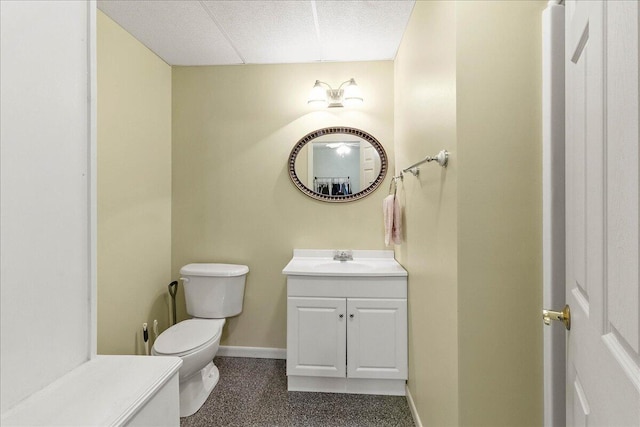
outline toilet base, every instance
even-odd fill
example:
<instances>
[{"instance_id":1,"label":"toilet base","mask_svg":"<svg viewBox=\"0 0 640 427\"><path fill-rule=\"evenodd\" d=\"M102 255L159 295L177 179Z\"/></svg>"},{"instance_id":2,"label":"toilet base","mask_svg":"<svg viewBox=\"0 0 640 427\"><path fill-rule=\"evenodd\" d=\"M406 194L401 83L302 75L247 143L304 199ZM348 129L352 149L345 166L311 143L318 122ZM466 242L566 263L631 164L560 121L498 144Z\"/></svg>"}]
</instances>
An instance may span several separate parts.
<instances>
[{"instance_id":1,"label":"toilet base","mask_svg":"<svg viewBox=\"0 0 640 427\"><path fill-rule=\"evenodd\" d=\"M183 381L179 383L180 406L180 417L186 417L194 414L200 409L218 382L220 376L218 368L211 361L202 369Z\"/></svg>"}]
</instances>

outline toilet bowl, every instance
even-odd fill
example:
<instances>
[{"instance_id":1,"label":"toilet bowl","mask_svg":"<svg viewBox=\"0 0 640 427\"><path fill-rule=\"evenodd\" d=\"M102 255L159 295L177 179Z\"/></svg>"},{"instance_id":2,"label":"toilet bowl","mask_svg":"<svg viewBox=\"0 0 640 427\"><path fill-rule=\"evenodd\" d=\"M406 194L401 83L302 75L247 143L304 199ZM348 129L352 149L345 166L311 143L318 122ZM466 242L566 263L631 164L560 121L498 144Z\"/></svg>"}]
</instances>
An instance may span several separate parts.
<instances>
[{"instance_id":1,"label":"toilet bowl","mask_svg":"<svg viewBox=\"0 0 640 427\"><path fill-rule=\"evenodd\" d=\"M180 272L184 287L187 311L193 318L177 323L160 334L154 343L151 354L155 356L179 356L183 362L179 372L180 416L185 417L196 413L204 403L219 380L219 371L213 363L213 359L218 350L223 327L227 317L241 314L246 276L249 270L247 266L227 264L210 264L190 264L183 267Z\"/></svg>"},{"instance_id":2,"label":"toilet bowl","mask_svg":"<svg viewBox=\"0 0 640 427\"><path fill-rule=\"evenodd\" d=\"M192 415L202 406L217 383L219 378L219 373L212 361L218 349L225 319L190 319L181 322L168 329L159 336L152 349L152 356L176 356L181 358L183 363L179 371L180 411L180 417Z\"/></svg>"}]
</instances>

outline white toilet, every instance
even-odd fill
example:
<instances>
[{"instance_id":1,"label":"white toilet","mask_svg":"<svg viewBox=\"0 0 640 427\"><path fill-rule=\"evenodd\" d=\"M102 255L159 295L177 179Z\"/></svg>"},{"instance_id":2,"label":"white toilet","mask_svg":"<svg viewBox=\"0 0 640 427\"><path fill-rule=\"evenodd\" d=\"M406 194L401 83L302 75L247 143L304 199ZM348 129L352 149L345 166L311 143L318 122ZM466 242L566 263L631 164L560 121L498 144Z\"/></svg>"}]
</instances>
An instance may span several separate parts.
<instances>
[{"instance_id":1,"label":"white toilet","mask_svg":"<svg viewBox=\"0 0 640 427\"><path fill-rule=\"evenodd\" d=\"M244 265L205 263L194 263L182 267L180 274L183 281L187 312L194 318L180 322L161 333L155 341L151 353L156 356L178 356L184 361L179 371L180 417L193 415L204 403L219 380L219 372L212 360L217 352L226 317L234 316L242 313L242 308L246 276L249 271L248 267Z\"/></svg>"}]
</instances>

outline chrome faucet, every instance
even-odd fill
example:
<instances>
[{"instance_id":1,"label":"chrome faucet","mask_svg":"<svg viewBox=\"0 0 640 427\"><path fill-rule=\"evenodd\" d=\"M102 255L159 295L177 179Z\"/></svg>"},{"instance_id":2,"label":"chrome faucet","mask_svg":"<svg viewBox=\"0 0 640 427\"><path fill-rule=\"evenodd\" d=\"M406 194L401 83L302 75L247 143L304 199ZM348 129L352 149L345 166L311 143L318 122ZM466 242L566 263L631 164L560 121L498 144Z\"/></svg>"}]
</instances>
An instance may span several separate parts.
<instances>
[{"instance_id":1,"label":"chrome faucet","mask_svg":"<svg viewBox=\"0 0 640 427\"><path fill-rule=\"evenodd\" d=\"M336 250L333 259L335 260L343 262L348 261L352 261L353 259L353 255L351 250Z\"/></svg>"}]
</instances>

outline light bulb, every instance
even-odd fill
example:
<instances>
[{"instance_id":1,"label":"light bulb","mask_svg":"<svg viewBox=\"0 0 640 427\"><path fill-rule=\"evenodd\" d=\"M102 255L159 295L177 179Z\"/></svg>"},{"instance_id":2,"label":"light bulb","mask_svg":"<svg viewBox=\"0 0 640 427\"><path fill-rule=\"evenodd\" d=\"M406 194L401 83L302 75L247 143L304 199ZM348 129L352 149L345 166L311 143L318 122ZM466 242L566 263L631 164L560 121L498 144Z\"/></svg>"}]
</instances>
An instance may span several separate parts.
<instances>
[{"instance_id":1,"label":"light bulb","mask_svg":"<svg viewBox=\"0 0 640 427\"><path fill-rule=\"evenodd\" d=\"M320 82L317 79L309 94L308 104L318 106L327 106L327 93L326 89L322 87Z\"/></svg>"},{"instance_id":2,"label":"light bulb","mask_svg":"<svg viewBox=\"0 0 640 427\"><path fill-rule=\"evenodd\" d=\"M360 89L352 77L347 85L344 90L344 94L343 97L345 106L351 106L358 105L363 103L363 99L362 94Z\"/></svg>"},{"instance_id":3,"label":"light bulb","mask_svg":"<svg viewBox=\"0 0 640 427\"><path fill-rule=\"evenodd\" d=\"M342 157L343 157L351 152L351 148L345 145L346 144L342 144L336 149L336 153Z\"/></svg>"}]
</instances>

